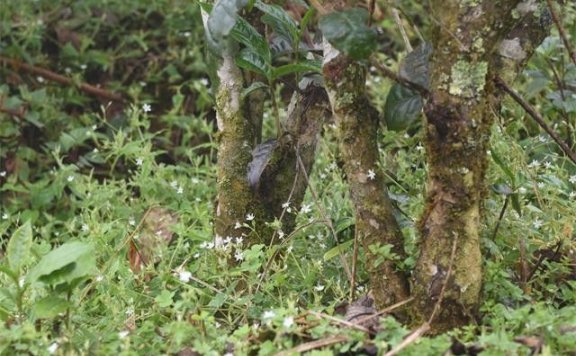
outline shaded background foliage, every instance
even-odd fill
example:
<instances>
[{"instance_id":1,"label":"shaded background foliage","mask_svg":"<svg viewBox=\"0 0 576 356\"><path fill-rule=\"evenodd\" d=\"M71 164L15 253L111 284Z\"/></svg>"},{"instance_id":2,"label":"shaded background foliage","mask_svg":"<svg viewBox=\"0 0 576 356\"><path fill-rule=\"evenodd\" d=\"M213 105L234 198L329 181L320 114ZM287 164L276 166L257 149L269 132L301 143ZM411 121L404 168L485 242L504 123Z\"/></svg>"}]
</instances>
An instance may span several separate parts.
<instances>
[{"instance_id":1,"label":"shaded background foliage","mask_svg":"<svg viewBox=\"0 0 576 356\"><path fill-rule=\"evenodd\" d=\"M320 226L305 227L278 248L292 251L271 267L268 280L260 281L257 274L272 258L273 252L264 252L262 245L243 252L244 263L230 271L224 253L205 248L212 242L211 221L214 193L214 115L209 80L210 64L204 60L203 35L199 7L187 1L86 1L65 3L41 1L3 1L0 5L0 246L3 264L9 239L26 220L32 223L33 245L23 268L28 271L53 247L74 239L95 244L97 275L75 292L70 319L57 314L44 318L33 317L33 306L48 291L30 287L20 314L8 296L16 290L2 274L0 346L3 352L43 353L56 341L62 350L106 353L130 350L143 353L178 352L189 346L199 353L225 353L231 343L238 352L273 352L342 331L321 319L310 331L303 310L316 309L332 313L347 296L347 284L327 230ZM576 167L565 158L555 144L510 100L493 131L489 181L495 188L486 204L486 224L481 243L487 255L482 326L424 340L405 351L410 355L453 347L452 336L486 349L486 353L527 352L535 339L540 348L573 352L575 319L574 214L576 195ZM517 87L571 147L575 143L576 67L569 60L555 31L540 47ZM420 212L425 168L418 129L386 133L380 138L381 147L393 153L383 157L388 185L407 238L406 270L412 269L418 245L412 227ZM318 188L319 202L308 197L307 204L325 206L343 243L350 247L354 231L348 199L330 140L333 134L328 124L313 184ZM152 205L179 212L171 245L158 248L168 257L144 269L149 275L134 274L129 267L130 240ZM377 56L394 69L407 54L392 17L385 11L374 22L383 28ZM111 100L21 69L18 63L26 63L118 95L123 99ZM377 68L370 68L369 89L380 112L385 112L385 97L393 83L380 77ZM387 328L372 341L382 349L398 344L409 330L389 319L383 321ZM424 32L430 21L419 2L396 1L406 20ZM572 37L576 37L576 7L567 1L562 9L563 21ZM248 295L235 295L234 286L239 279L262 288ZM213 288L182 282L180 265ZM363 335L350 334L348 342L334 350L345 352L362 345ZM517 203L499 218L507 196ZM315 211L299 219L299 227L319 215ZM295 316L295 329L285 328L286 317ZM417 42L418 36L407 23L408 35ZM273 132L269 113L264 129ZM367 275L361 270L358 277L362 287ZM273 318L262 318L265 311L274 311ZM252 323L268 325L252 330ZM534 339L513 342L521 337Z\"/></svg>"}]
</instances>

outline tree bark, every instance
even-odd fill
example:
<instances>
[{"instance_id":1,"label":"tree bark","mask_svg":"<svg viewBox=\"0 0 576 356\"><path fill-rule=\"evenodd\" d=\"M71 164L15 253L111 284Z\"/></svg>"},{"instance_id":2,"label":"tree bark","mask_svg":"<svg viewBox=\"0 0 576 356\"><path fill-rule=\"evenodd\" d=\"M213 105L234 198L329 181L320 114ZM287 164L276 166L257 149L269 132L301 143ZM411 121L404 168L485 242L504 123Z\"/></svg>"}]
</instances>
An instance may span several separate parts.
<instances>
[{"instance_id":1,"label":"tree bark","mask_svg":"<svg viewBox=\"0 0 576 356\"><path fill-rule=\"evenodd\" d=\"M498 51L507 36L524 20L516 18L521 6L532 2L484 0L475 2L454 0L446 1L431 1L431 14L436 20L431 68L431 86L430 95L424 109L426 118L425 141L428 163L425 210L419 224L421 239L421 252L414 272L413 293L415 300L411 312L414 324L432 320L432 332L437 333L473 322L477 315L482 284L482 257L480 249L481 207L487 192L485 180L489 134L494 117L493 109L499 107L500 97L495 91L493 79L504 66ZM522 59L514 63L514 77L526 61ZM533 52L535 42L523 49L528 57Z\"/></svg>"},{"instance_id":2,"label":"tree bark","mask_svg":"<svg viewBox=\"0 0 576 356\"><path fill-rule=\"evenodd\" d=\"M379 125L378 114L368 100L366 90L366 70L362 65L349 59L332 47L326 41L324 48L324 59L323 72L326 86L339 134L339 145L341 158L344 163L344 169L355 211L356 227L356 236L362 243L366 257L366 269L369 274L371 288L377 306L381 308L406 299L409 295L408 280L406 275L398 269L398 263L404 260L403 236L393 213L393 207L387 194L383 172L379 164L379 156L377 144L377 136ZM390 244L395 258L382 260L377 251L378 248Z\"/></svg>"}]
</instances>

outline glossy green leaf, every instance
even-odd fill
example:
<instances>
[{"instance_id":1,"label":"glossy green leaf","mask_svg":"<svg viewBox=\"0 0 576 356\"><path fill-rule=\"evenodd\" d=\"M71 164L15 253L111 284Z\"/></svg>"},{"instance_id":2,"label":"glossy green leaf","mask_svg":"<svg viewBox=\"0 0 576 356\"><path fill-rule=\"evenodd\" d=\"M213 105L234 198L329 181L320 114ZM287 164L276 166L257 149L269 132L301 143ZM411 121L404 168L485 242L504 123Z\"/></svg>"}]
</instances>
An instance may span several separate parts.
<instances>
[{"instance_id":1,"label":"glossy green leaf","mask_svg":"<svg viewBox=\"0 0 576 356\"><path fill-rule=\"evenodd\" d=\"M256 1L255 6L257 8L265 14L262 18L262 22L270 26L276 34L289 40L293 45L297 42L299 34L298 25L283 8L277 5L270 5L260 1Z\"/></svg>"},{"instance_id":2,"label":"glossy green leaf","mask_svg":"<svg viewBox=\"0 0 576 356\"><path fill-rule=\"evenodd\" d=\"M321 73L321 61L314 61L308 60L310 61L304 61L296 63L293 63L274 68L272 73L272 78L276 79L286 75L298 72L300 73L307 72L314 72Z\"/></svg>"},{"instance_id":3,"label":"glossy green leaf","mask_svg":"<svg viewBox=\"0 0 576 356\"><path fill-rule=\"evenodd\" d=\"M369 13L364 9L355 8L344 11L331 13L322 17L319 23L320 28L323 34L330 44L353 59L364 59L372 54L376 46L377 35L375 30L367 26Z\"/></svg>"},{"instance_id":4,"label":"glossy green leaf","mask_svg":"<svg viewBox=\"0 0 576 356\"><path fill-rule=\"evenodd\" d=\"M259 81L258 81L251 83L249 87L245 88L242 92L241 96L244 98L256 91L262 89L268 89L268 85Z\"/></svg>"},{"instance_id":5,"label":"glossy green leaf","mask_svg":"<svg viewBox=\"0 0 576 356\"><path fill-rule=\"evenodd\" d=\"M265 38L250 24L246 20L239 18L231 33L232 37L237 41L245 46L264 60L267 64L271 64L271 51Z\"/></svg>"},{"instance_id":6,"label":"glossy green leaf","mask_svg":"<svg viewBox=\"0 0 576 356\"><path fill-rule=\"evenodd\" d=\"M7 250L8 267L17 274L18 274L28 259L29 258L32 244L32 226L29 219L14 232L8 243Z\"/></svg>"},{"instance_id":7,"label":"glossy green leaf","mask_svg":"<svg viewBox=\"0 0 576 356\"><path fill-rule=\"evenodd\" d=\"M384 109L384 119L389 130L399 131L407 129L419 119L423 106L423 98L416 92L397 83L390 88Z\"/></svg>"},{"instance_id":8,"label":"glossy green leaf","mask_svg":"<svg viewBox=\"0 0 576 356\"><path fill-rule=\"evenodd\" d=\"M428 43L425 42L416 47L412 52L410 52L400 64L399 75L404 78L427 89L430 87L430 77L429 68L430 56L432 53L432 46Z\"/></svg>"},{"instance_id":9,"label":"glossy green leaf","mask_svg":"<svg viewBox=\"0 0 576 356\"><path fill-rule=\"evenodd\" d=\"M251 71L255 72L263 76L269 80L271 80L271 71L270 67L262 57L257 54L246 48L239 53L236 59L236 64L241 68Z\"/></svg>"}]
</instances>

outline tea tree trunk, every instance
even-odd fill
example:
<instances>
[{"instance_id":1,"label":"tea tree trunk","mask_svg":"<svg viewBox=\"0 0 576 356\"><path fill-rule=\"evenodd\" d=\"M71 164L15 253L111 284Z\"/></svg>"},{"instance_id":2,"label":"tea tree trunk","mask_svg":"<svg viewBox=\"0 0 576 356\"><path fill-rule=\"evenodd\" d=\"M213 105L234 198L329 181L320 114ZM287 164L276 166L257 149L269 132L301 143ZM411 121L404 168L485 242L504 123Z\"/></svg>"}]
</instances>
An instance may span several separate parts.
<instances>
[{"instance_id":1,"label":"tea tree trunk","mask_svg":"<svg viewBox=\"0 0 576 356\"><path fill-rule=\"evenodd\" d=\"M534 18L535 10L526 15L526 6L537 7L530 1L478 1L431 1L430 12L437 22L433 39L430 95L425 106L425 142L428 166L425 209L420 221L421 251L414 274L413 293L415 300L411 313L416 323L432 320L433 331L438 332L473 322L477 312L482 284L482 257L480 247L480 237L482 202L487 193L485 178L488 162L487 153L490 128L494 119L494 110L499 108L500 96L496 91L493 78L506 68L508 76L513 78L533 51L538 35L531 39L521 36L513 38L525 55L512 60L514 65L506 65L501 56L503 44L510 34Z\"/></svg>"}]
</instances>

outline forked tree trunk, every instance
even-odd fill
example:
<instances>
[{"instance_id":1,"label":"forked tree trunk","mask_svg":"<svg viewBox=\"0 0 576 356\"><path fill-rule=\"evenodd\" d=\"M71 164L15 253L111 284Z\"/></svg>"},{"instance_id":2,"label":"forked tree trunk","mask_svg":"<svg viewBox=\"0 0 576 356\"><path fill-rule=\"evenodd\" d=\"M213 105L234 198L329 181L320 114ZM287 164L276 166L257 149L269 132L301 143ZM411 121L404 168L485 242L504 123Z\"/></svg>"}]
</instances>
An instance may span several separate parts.
<instances>
[{"instance_id":1,"label":"forked tree trunk","mask_svg":"<svg viewBox=\"0 0 576 356\"><path fill-rule=\"evenodd\" d=\"M517 8L519 0L497 1L488 0L475 2L454 0L431 1L431 14L437 22L433 43L430 96L425 106L426 134L425 144L428 163L427 189L425 210L420 221L421 251L414 274L412 315L416 323L432 320L433 333L469 324L476 318L482 284L482 257L480 249L480 236L482 204L487 192L485 178L489 135L495 112L499 107L500 97L495 90L494 79L504 67L499 56L508 34L532 19L535 15L533 10L525 17L518 18L518 14L525 14L524 6L533 1L524 2ZM525 54L513 60L515 67L506 66L507 76L515 76L532 52L540 36L528 39L518 34L518 46ZM541 33L545 33L545 27L539 26Z\"/></svg>"},{"instance_id":2,"label":"forked tree trunk","mask_svg":"<svg viewBox=\"0 0 576 356\"><path fill-rule=\"evenodd\" d=\"M327 96L324 89L312 84L294 96L286 118L283 122L279 138L261 144L262 126L262 106L265 95L259 91L245 96L242 91L257 79L247 73L243 73L236 65L233 51L225 51L218 60L215 93L218 129L217 140L218 144L217 201L214 217L214 230L217 241L225 241L229 238L244 237L247 245L259 243L271 244L275 231L270 224L276 220L280 222L284 233L289 234L294 227L296 215L285 212L284 203L289 202L293 211L298 211L304 197L307 186L304 171L309 174L313 166L316 148L324 120L330 115ZM207 14L203 12L203 20L207 22Z\"/></svg>"}]
</instances>

